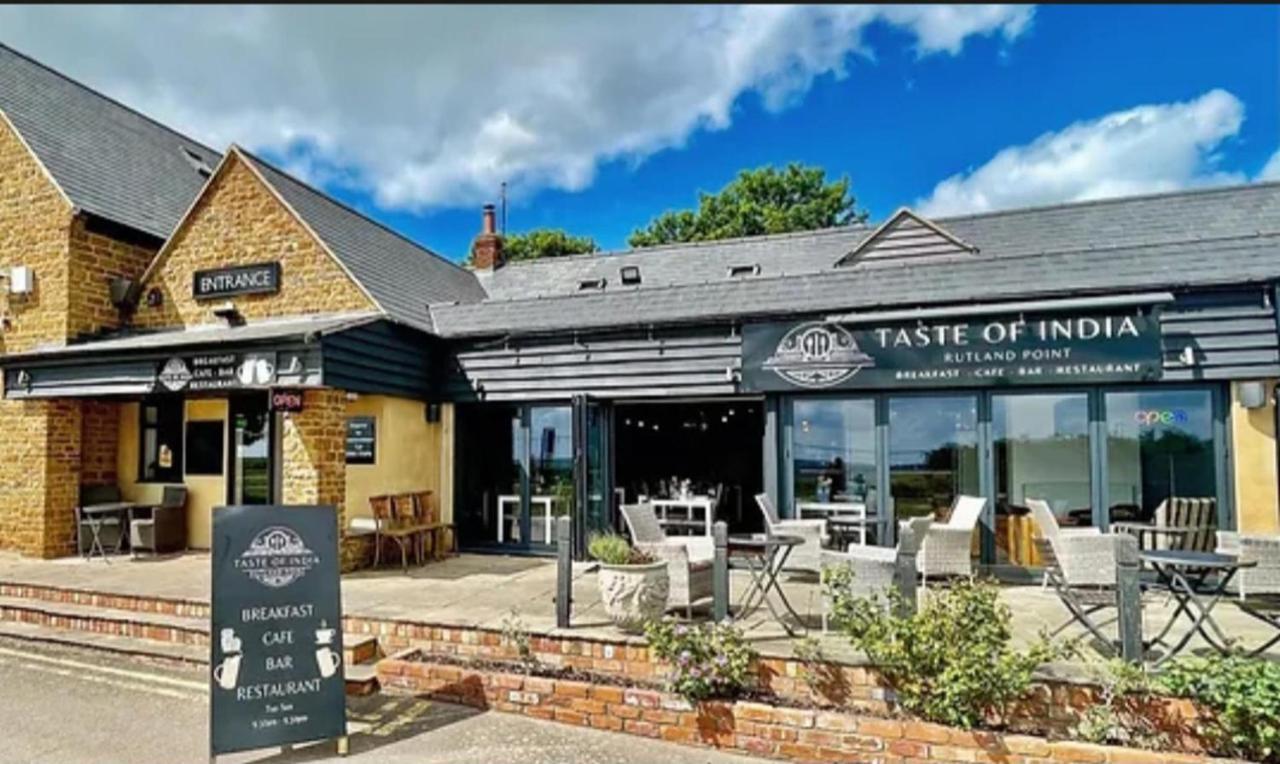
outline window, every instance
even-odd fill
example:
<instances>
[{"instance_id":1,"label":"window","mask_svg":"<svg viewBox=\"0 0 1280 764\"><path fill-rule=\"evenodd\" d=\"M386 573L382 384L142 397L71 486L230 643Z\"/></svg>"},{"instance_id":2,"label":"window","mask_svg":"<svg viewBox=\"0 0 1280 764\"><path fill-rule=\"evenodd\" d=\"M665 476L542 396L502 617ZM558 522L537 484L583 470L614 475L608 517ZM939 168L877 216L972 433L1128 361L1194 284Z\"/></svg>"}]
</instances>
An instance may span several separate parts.
<instances>
[{"instance_id":1,"label":"window","mask_svg":"<svg viewBox=\"0 0 1280 764\"><path fill-rule=\"evenodd\" d=\"M793 475L793 497L797 502L808 503L849 502L865 504L869 514L876 514L876 430L875 401L871 399L820 398L795 400L792 429Z\"/></svg>"},{"instance_id":2,"label":"window","mask_svg":"<svg viewBox=\"0 0 1280 764\"><path fill-rule=\"evenodd\" d=\"M736 278L759 275L760 271L760 264L749 264L747 265L736 265L730 266L728 273L728 278Z\"/></svg>"},{"instance_id":3,"label":"window","mask_svg":"<svg viewBox=\"0 0 1280 764\"><path fill-rule=\"evenodd\" d=\"M207 178L212 175L212 169L203 157L186 147L182 147L182 151L186 159L197 172L203 177Z\"/></svg>"},{"instance_id":4,"label":"window","mask_svg":"<svg viewBox=\"0 0 1280 764\"><path fill-rule=\"evenodd\" d=\"M225 426L223 420L189 421L186 426L186 456L185 473L189 475L222 475L224 459L224 434Z\"/></svg>"},{"instance_id":5,"label":"window","mask_svg":"<svg viewBox=\"0 0 1280 764\"><path fill-rule=\"evenodd\" d=\"M578 288L580 291L593 290L601 290L605 288L607 282L605 278L594 278L590 279L580 280Z\"/></svg>"},{"instance_id":6,"label":"window","mask_svg":"<svg viewBox=\"0 0 1280 764\"><path fill-rule=\"evenodd\" d=\"M139 482L180 482L182 477L183 399L176 398L145 401L140 405Z\"/></svg>"},{"instance_id":7,"label":"window","mask_svg":"<svg viewBox=\"0 0 1280 764\"><path fill-rule=\"evenodd\" d=\"M621 284L630 286L639 285L642 280L640 270L638 266L625 266L620 269Z\"/></svg>"}]
</instances>

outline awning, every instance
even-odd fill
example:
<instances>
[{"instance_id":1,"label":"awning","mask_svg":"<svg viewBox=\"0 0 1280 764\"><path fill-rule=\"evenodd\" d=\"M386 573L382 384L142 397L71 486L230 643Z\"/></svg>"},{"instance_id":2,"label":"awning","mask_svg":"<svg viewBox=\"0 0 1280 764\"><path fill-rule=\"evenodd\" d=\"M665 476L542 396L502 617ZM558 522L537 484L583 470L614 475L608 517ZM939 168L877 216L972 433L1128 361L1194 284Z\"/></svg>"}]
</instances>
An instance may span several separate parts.
<instances>
[{"instance_id":1,"label":"awning","mask_svg":"<svg viewBox=\"0 0 1280 764\"><path fill-rule=\"evenodd\" d=\"M1044 313L1062 311L1076 311L1157 305L1174 302L1175 298L1171 292L1143 292L1137 293L997 303L972 304L930 308L848 313L831 315L826 318L827 323L853 324L903 322L907 321L972 316L983 316L1016 313Z\"/></svg>"}]
</instances>

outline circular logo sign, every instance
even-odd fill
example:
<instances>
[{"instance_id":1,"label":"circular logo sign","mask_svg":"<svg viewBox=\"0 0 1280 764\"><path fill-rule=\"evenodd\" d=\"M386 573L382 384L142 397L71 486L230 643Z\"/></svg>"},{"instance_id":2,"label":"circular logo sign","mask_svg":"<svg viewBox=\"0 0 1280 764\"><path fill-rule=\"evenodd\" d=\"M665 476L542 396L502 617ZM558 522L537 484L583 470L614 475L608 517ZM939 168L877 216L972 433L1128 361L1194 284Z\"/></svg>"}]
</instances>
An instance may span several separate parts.
<instances>
[{"instance_id":1,"label":"circular logo sign","mask_svg":"<svg viewBox=\"0 0 1280 764\"><path fill-rule=\"evenodd\" d=\"M185 388L190 382L192 378L192 373L182 358L175 357L168 360L161 369L158 376L160 383L170 391L177 392Z\"/></svg>"},{"instance_id":2,"label":"circular logo sign","mask_svg":"<svg viewBox=\"0 0 1280 764\"><path fill-rule=\"evenodd\" d=\"M300 579L320 561L318 555L308 548L299 534L290 528L282 526L272 526L261 531L254 537L249 546L234 562L235 567L260 584L273 588L283 588Z\"/></svg>"},{"instance_id":3,"label":"circular logo sign","mask_svg":"<svg viewBox=\"0 0 1280 764\"><path fill-rule=\"evenodd\" d=\"M774 354L764 362L763 367L769 369L792 384L810 388L822 388L834 386L850 378L863 368L874 366L874 360L859 348L851 333L840 326L818 322L813 322L795 326L780 340Z\"/></svg>"}]
</instances>

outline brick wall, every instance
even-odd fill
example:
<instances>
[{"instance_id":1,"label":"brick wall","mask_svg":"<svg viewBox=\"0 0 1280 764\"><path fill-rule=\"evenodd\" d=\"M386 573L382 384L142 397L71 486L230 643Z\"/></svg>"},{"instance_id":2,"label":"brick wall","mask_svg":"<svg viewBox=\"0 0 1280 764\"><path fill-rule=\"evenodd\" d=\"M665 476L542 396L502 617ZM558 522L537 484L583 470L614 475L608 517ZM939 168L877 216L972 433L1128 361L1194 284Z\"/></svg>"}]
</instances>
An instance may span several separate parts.
<instances>
[{"instance_id":1,"label":"brick wall","mask_svg":"<svg viewBox=\"0 0 1280 764\"><path fill-rule=\"evenodd\" d=\"M70 227L68 277L69 295L67 331L69 337L93 334L102 330L119 328L122 316L110 299L110 282L117 277L139 279L155 255L157 248L123 242L97 232L87 231L84 218L77 218Z\"/></svg>"},{"instance_id":2,"label":"brick wall","mask_svg":"<svg viewBox=\"0 0 1280 764\"><path fill-rule=\"evenodd\" d=\"M157 267L144 286L144 293L158 287L163 296L163 304L157 308L140 305L134 322L141 326L154 327L201 324L215 321L209 308L222 300L197 302L192 296L194 272L204 269L275 261L281 263L281 289L276 295L242 295L231 299L245 318L252 319L319 313L373 310L373 305L333 259L243 161L232 155L198 202L190 218L175 235Z\"/></svg>"},{"instance_id":3,"label":"brick wall","mask_svg":"<svg viewBox=\"0 0 1280 764\"><path fill-rule=\"evenodd\" d=\"M117 485L120 413L120 404L102 401L84 401L82 408L82 450L81 481L83 485L98 486Z\"/></svg>"},{"instance_id":4,"label":"brick wall","mask_svg":"<svg viewBox=\"0 0 1280 764\"><path fill-rule=\"evenodd\" d=\"M64 555L73 551L74 509L79 497L82 428L81 407L78 401L56 400L52 401L4 401L0 406L0 430L5 436L0 449L0 547L47 558Z\"/></svg>"},{"instance_id":5,"label":"brick wall","mask_svg":"<svg viewBox=\"0 0 1280 764\"><path fill-rule=\"evenodd\" d=\"M324 389L305 391L303 411L289 414L282 429L282 502L286 504L334 504L337 508L340 531L346 527L345 502L346 469L345 460L345 422L346 400L344 391Z\"/></svg>"}]
</instances>

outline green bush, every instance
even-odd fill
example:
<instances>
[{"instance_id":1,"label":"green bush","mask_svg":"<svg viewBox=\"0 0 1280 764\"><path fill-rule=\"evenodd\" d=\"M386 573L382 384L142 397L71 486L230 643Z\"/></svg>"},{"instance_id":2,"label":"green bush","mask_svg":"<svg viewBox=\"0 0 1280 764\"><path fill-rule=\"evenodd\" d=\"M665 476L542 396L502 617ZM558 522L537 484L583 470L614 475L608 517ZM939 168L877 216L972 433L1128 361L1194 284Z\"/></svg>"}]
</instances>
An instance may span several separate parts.
<instances>
[{"instance_id":1,"label":"green bush","mask_svg":"<svg viewBox=\"0 0 1280 764\"><path fill-rule=\"evenodd\" d=\"M1169 748L1168 736L1159 723L1160 714L1153 710L1160 702L1147 668L1115 658L1100 662L1084 654L1076 657L1085 661L1086 669L1098 686L1098 699L1086 709L1072 733L1079 739L1098 744L1117 744L1141 748L1160 750Z\"/></svg>"},{"instance_id":2,"label":"green bush","mask_svg":"<svg viewBox=\"0 0 1280 764\"><path fill-rule=\"evenodd\" d=\"M739 630L728 623L697 625L678 624L669 620L655 620L646 625L646 637L655 656L670 663L672 667L668 682L668 688L691 702L714 697L734 697L751 684L753 676L752 668L756 655Z\"/></svg>"},{"instance_id":3,"label":"green bush","mask_svg":"<svg viewBox=\"0 0 1280 764\"><path fill-rule=\"evenodd\" d=\"M1280 665L1269 661L1238 656L1216 656L1209 658L1187 658L1173 661L1158 678L1159 683L1169 694L1192 699L1205 715L1202 731L1220 753L1259 761L1280 762Z\"/></svg>"},{"instance_id":4,"label":"green bush","mask_svg":"<svg viewBox=\"0 0 1280 764\"><path fill-rule=\"evenodd\" d=\"M652 556L642 551L632 548L629 542L623 537L615 533L592 534L588 542L588 553L590 557L608 565L634 565L651 563L655 561Z\"/></svg>"},{"instance_id":5,"label":"green bush","mask_svg":"<svg viewBox=\"0 0 1280 764\"><path fill-rule=\"evenodd\" d=\"M1011 612L1000 602L994 585L963 582L929 597L917 612L909 613L896 590L890 590L886 597L851 597L840 579L853 573L838 570L827 579L835 623L847 634L855 648L863 652L886 680L902 709L926 720L963 728L974 728L993 715L1004 717L1009 704L1026 696L1035 668L1055 655L1048 643L1042 639L1025 652L1011 648Z\"/></svg>"}]
</instances>

